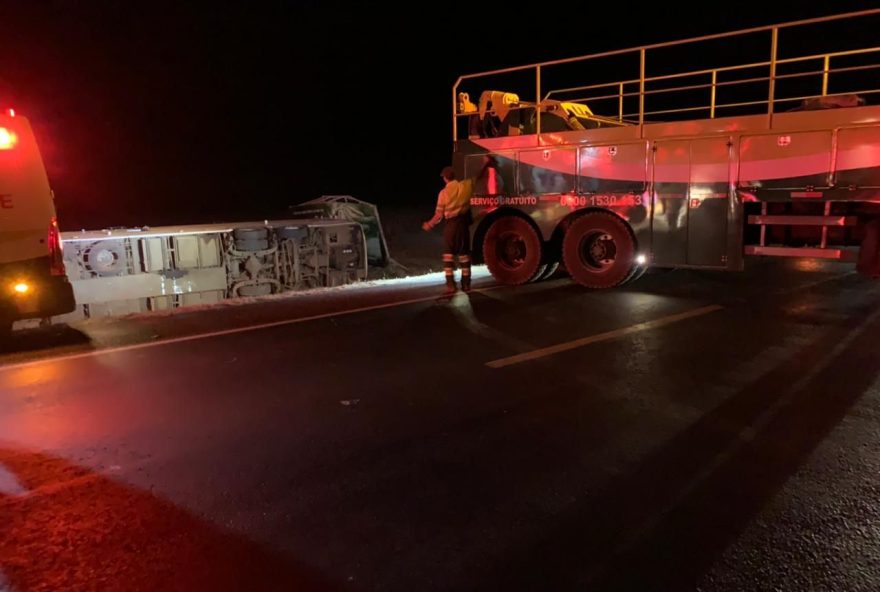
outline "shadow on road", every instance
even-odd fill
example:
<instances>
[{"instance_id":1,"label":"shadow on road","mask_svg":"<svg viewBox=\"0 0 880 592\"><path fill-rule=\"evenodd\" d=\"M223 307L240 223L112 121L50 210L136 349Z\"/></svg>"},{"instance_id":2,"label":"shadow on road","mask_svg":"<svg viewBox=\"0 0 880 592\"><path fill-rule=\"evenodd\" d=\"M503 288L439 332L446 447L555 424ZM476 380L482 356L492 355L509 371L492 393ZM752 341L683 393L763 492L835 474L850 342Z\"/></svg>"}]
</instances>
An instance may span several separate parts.
<instances>
[{"instance_id":1,"label":"shadow on road","mask_svg":"<svg viewBox=\"0 0 880 592\"><path fill-rule=\"evenodd\" d=\"M53 325L49 327L45 327L13 331L11 335L4 338L0 336L0 356L7 354L34 352L51 349L64 348L90 349L91 339L84 333L67 325Z\"/></svg>"},{"instance_id":2,"label":"shadow on road","mask_svg":"<svg viewBox=\"0 0 880 592\"><path fill-rule=\"evenodd\" d=\"M123 590L127 591L192 590L230 591L253 590L338 590L310 568L233 533L226 532L152 494L122 484L67 461L39 453L0 447L0 536L0 583L17 592L57 590Z\"/></svg>"}]
</instances>

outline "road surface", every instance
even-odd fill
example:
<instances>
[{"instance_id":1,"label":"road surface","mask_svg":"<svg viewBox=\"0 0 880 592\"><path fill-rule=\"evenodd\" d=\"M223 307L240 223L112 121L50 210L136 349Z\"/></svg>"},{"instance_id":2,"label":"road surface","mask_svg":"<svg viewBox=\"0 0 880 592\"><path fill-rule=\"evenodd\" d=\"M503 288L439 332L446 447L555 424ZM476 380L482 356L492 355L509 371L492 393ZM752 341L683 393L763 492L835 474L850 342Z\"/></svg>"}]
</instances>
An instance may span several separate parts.
<instances>
[{"instance_id":1,"label":"road surface","mask_svg":"<svg viewBox=\"0 0 880 592\"><path fill-rule=\"evenodd\" d=\"M50 590L704 590L876 590L880 579L880 286L840 266L767 263L738 274L678 271L648 276L620 290L587 293L563 278L517 288L499 287L482 278L472 294L437 299L441 286L416 282L328 292L163 316L144 316L22 332L0 357L0 590L23 592Z\"/></svg>"}]
</instances>

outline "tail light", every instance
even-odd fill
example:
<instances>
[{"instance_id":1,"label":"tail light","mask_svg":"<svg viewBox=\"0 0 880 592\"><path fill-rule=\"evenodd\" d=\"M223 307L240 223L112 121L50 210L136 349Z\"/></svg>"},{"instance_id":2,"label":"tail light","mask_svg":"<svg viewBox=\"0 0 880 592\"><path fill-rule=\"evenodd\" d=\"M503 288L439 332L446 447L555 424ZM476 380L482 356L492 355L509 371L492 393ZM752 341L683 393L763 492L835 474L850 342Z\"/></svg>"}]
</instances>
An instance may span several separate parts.
<instances>
[{"instance_id":1,"label":"tail light","mask_svg":"<svg viewBox=\"0 0 880 592\"><path fill-rule=\"evenodd\" d=\"M13 131L8 129L4 127L0 127L0 150L9 150L15 147L18 140L17 135Z\"/></svg>"},{"instance_id":2,"label":"tail light","mask_svg":"<svg viewBox=\"0 0 880 592\"><path fill-rule=\"evenodd\" d=\"M50 264L50 274L54 276L61 276L65 275L65 269L63 259L63 248L59 229L56 218L52 217L48 232L48 240Z\"/></svg>"}]
</instances>

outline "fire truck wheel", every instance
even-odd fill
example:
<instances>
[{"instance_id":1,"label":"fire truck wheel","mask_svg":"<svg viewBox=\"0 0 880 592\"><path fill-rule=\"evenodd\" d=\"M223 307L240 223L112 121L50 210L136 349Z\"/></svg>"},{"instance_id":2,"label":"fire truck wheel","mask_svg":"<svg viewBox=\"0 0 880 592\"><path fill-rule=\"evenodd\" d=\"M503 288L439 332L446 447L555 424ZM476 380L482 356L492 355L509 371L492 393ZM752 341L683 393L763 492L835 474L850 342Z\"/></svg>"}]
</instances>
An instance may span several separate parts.
<instances>
[{"instance_id":1,"label":"fire truck wheel","mask_svg":"<svg viewBox=\"0 0 880 592\"><path fill-rule=\"evenodd\" d=\"M523 284L533 279L541 266L542 252L542 242L536 230L525 219L515 216L504 216L492 223L487 232L483 244L483 257L489 270L495 279L501 283L511 285Z\"/></svg>"},{"instance_id":2,"label":"fire truck wheel","mask_svg":"<svg viewBox=\"0 0 880 592\"><path fill-rule=\"evenodd\" d=\"M635 242L629 227L619 218L610 213L595 212L584 215L573 222L567 230L563 240L563 257L565 265L572 278L583 286L594 289L610 288L619 285L629 278L634 266Z\"/></svg>"}]
</instances>

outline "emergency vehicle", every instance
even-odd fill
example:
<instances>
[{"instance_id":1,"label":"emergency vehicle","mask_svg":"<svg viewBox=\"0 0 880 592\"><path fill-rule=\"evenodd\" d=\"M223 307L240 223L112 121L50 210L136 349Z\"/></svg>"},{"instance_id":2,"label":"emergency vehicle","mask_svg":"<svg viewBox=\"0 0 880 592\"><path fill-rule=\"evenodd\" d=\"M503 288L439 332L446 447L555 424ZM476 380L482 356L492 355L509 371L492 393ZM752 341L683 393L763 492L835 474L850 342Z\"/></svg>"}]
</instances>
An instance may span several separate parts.
<instances>
[{"instance_id":1,"label":"emergency vehicle","mask_svg":"<svg viewBox=\"0 0 880 592\"><path fill-rule=\"evenodd\" d=\"M472 202L474 251L500 283L519 284L549 277L561 263L576 281L589 288L609 288L632 280L652 266L742 270L747 256L799 257L858 262L859 272L880 275L880 229L880 106L875 105L879 90L880 47L858 44L859 39L876 40L880 13L876 9L460 76L452 90L453 163L458 177L476 176L488 154L496 164L478 183ZM527 80L505 91L490 90L500 80ZM520 100L521 92L534 93L534 101ZM683 69L687 57L701 67ZM564 87L550 86L549 79L563 81ZM720 64L702 66L713 55Z\"/></svg>"},{"instance_id":2,"label":"emergency vehicle","mask_svg":"<svg viewBox=\"0 0 880 592\"><path fill-rule=\"evenodd\" d=\"M62 254L62 246L52 194L37 143L28 120L10 109L0 112L0 336L8 332L15 320L30 318L46 318L72 311L75 306L72 288L66 277Z\"/></svg>"}]
</instances>

